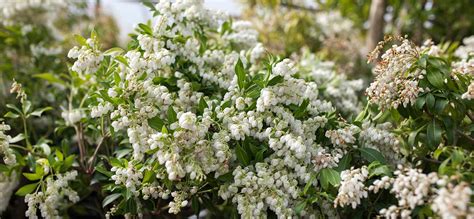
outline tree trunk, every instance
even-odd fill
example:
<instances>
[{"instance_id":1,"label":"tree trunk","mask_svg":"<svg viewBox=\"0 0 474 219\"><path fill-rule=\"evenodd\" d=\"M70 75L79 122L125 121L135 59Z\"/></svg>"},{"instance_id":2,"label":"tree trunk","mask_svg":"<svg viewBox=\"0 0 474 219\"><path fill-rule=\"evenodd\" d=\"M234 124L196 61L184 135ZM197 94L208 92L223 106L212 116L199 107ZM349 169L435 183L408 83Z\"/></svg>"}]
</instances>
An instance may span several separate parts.
<instances>
[{"instance_id":1,"label":"tree trunk","mask_svg":"<svg viewBox=\"0 0 474 219\"><path fill-rule=\"evenodd\" d=\"M367 52L369 52L373 50L376 46L378 42L382 40L384 35L384 24L385 4L385 0L372 0L370 9L369 22L369 28L367 37L366 42L366 46Z\"/></svg>"}]
</instances>

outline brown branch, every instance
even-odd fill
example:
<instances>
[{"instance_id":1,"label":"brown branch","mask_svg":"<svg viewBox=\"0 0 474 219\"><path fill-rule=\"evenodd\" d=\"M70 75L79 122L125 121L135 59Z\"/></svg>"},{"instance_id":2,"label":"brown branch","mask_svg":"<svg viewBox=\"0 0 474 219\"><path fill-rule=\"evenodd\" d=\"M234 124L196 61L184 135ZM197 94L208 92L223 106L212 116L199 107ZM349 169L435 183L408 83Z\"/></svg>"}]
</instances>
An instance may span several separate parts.
<instances>
[{"instance_id":1,"label":"brown branch","mask_svg":"<svg viewBox=\"0 0 474 219\"><path fill-rule=\"evenodd\" d=\"M464 137L472 143L470 144L474 144L474 138L466 134L459 130L456 130L457 133Z\"/></svg>"},{"instance_id":2,"label":"brown branch","mask_svg":"<svg viewBox=\"0 0 474 219\"><path fill-rule=\"evenodd\" d=\"M367 35L366 43L367 51L371 51L376 47L377 43L383 39L385 22L384 24L385 4L385 0L373 0L370 7L369 24L368 37Z\"/></svg>"},{"instance_id":3,"label":"brown branch","mask_svg":"<svg viewBox=\"0 0 474 219\"><path fill-rule=\"evenodd\" d=\"M102 137L95 150L93 155L90 158L88 162L88 166L87 171L88 174L92 174L93 172L93 168L99 151L101 147L105 141L105 139L109 137L110 135L109 133Z\"/></svg>"},{"instance_id":4,"label":"brown branch","mask_svg":"<svg viewBox=\"0 0 474 219\"><path fill-rule=\"evenodd\" d=\"M86 155L85 149L85 145L83 139L81 124L79 124L74 126L76 132L78 144L80 158L79 159L79 163L82 168L85 168L84 160Z\"/></svg>"}]
</instances>

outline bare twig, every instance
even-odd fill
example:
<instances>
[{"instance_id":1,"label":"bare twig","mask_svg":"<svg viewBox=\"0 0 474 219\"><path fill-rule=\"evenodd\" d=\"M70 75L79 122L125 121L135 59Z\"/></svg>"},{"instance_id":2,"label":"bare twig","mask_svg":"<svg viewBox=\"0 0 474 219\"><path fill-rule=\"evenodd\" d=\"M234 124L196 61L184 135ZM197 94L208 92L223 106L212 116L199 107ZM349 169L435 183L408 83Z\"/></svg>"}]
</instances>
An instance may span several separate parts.
<instances>
[{"instance_id":1,"label":"bare twig","mask_svg":"<svg viewBox=\"0 0 474 219\"><path fill-rule=\"evenodd\" d=\"M99 151L101 147L105 141L110 135L109 133L102 137L95 150L93 155L89 158L88 164L87 173L92 174L93 172L93 168Z\"/></svg>"},{"instance_id":2,"label":"bare twig","mask_svg":"<svg viewBox=\"0 0 474 219\"><path fill-rule=\"evenodd\" d=\"M459 130L457 130L457 133L461 135L471 142L473 145L474 143L474 138L466 134Z\"/></svg>"}]
</instances>

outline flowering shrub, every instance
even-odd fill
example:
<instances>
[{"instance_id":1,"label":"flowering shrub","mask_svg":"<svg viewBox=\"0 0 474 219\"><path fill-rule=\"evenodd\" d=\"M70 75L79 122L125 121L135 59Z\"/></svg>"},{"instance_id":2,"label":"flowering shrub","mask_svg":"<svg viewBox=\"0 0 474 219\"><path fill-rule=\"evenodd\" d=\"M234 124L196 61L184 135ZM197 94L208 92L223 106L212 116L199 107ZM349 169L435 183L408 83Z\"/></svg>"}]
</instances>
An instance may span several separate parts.
<instances>
[{"instance_id":1,"label":"flowering shrub","mask_svg":"<svg viewBox=\"0 0 474 219\"><path fill-rule=\"evenodd\" d=\"M8 89L13 80L21 83L28 94L32 97L33 105L38 106L54 105L63 101L62 89L51 89L51 82L55 82L55 88L64 86L64 84L56 83L67 76L68 67L66 55L74 41L73 33L90 32L94 25L98 26L97 30L104 35L114 30L114 22L107 23L103 21L107 16L96 17L96 21L87 12L87 3L65 0L17 0L0 2L2 8L0 15L0 57L1 61L0 66L0 104L5 105L13 100L9 98ZM107 43L108 47L116 43L115 37L106 36L102 41ZM49 93L35 92L44 89L50 89ZM0 108L0 113L5 114L4 110Z\"/></svg>"},{"instance_id":2,"label":"flowering shrub","mask_svg":"<svg viewBox=\"0 0 474 219\"><path fill-rule=\"evenodd\" d=\"M474 209L471 204L473 155L472 150L473 103L469 95L472 78L469 66L469 56L452 55L441 46L429 45L418 47L405 39L385 52L375 69L376 78L367 90L369 102L364 109L357 96L364 84L359 80L349 80L335 72L333 63L319 60L313 55L306 54L295 60L277 58L267 52L257 39L257 34L247 22L233 20L223 14L205 9L201 0L161 0L157 5L147 4L154 15L153 21L138 25L127 48L115 48L104 50L95 31L88 39L77 36L78 46L72 48L67 55L74 61L70 68L70 77L56 82L66 84L67 104L57 122L55 130L37 139L27 121L51 112L33 107L21 84L14 83L11 92L17 94L18 103L8 105L7 122L13 124L18 120L24 130L18 135L4 122L0 127L0 152L5 163L0 166L3 192L0 200L7 200L13 190L27 202L26 216L51 218L69 215L145 217L171 214L253 218L279 217L369 217L377 215L396 218L440 216L444 218L473 217ZM471 51L468 44L458 51Z\"/></svg>"}]
</instances>

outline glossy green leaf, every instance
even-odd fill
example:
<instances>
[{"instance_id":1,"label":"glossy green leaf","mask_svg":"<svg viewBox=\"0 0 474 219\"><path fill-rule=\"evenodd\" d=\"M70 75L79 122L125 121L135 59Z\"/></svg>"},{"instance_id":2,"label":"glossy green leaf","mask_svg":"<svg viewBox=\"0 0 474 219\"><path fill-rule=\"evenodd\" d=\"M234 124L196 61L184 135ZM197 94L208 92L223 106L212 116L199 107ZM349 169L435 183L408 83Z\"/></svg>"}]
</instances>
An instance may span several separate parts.
<instances>
[{"instance_id":1,"label":"glossy green leaf","mask_svg":"<svg viewBox=\"0 0 474 219\"><path fill-rule=\"evenodd\" d=\"M116 200L122 196L122 194L120 193L115 193L110 195L109 195L106 197L104 199L102 203L102 207L105 207Z\"/></svg>"},{"instance_id":2,"label":"glossy green leaf","mask_svg":"<svg viewBox=\"0 0 474 219\"><path fill-rule=\"evenodd\" d=\"M19 196L24 196L33 192L37 188L38 184L39 183L31 183L33 184L28 184L24 186L17 190L15 194Z\"/></svg>"},{"instance_id":3,"label":"glossy green leaf","mask_svg":"<svg viewBox=\"0 0 474 219\"><path fill-rule=\"evenodd\" d=\"M168 109L167 113L168 123L171 124L177 121L177 115L172 106L171 105Z\"/></svg>"},{"instance_id":4,"label":"glossy green leaf","mask_svg":"<svg viewBox=\"0 0 474 219\"><path fill-rule=\"evenodd\" d=\"M437 122L436 119L433 119L429 124L428 122L427 131L427 142L428 146L433 149L437 147L440 143L441 141L441 137L442 131L440 126Z\"/></svg>"},{"instance_id":5,"label":"glossy green leaf","mask_svg":"<svg viewBox=\"0 0 474 219\"><path fill-rule=\"evenodd\" d=\"M432 70L434 71L428 71L427 74L427 78L430 83L431 84L437 88L441 88L440 89L444 87L444 77L442 73L436 70Z\"/></svg>"},{"instance_id":6,"label":"glossy green leaf","mask_svg":"<svg viewBox=\"0 0 474 219\"><path fill-rule=\"evenodd\" d=\"M325 168L320 171L320 179L322 184L327 185L328 183L334 186L337 186L340 182L340 173L333 169Z\"/></svg>"},{"instance_id":7,"label":"glossy green leaf","mask_svg":"<svg viewBox=\"0 0 474 219\"><path fill-rule=\"evenodd\" d=\"M246 166L250 164L250 158L246 151L240 146L237 146L235 149L236 154L237 158L242 165Z\"/></svg>"},{"instance_id":8,"label":"glossy green leaf","mask_svg":"<svg viewBox=\"0 0 474 219\"><path fill-rule=\"evenodd\" d=\"M157 131L161 131L162 128L164 124L164 122L159 116L159 115L156 116L150 119L148 119L148 125L152 128Z\"/></svg>"},{"instance_id":9,"label":"glossy green leaf","mask_svg":"<svg viewBox=\"0 0 474 219\"><path fill-rule=\"evenodd\" d=\"M386 161L383 155L378 151L374 149L365 147L363 148L359 148L359 152L360 151L363 158L369 162L378 161L383 164L387 162Z\"/></svg>"},{"instance_id":10,"label":"glossy green leaf","mask_svg":"<svg viewBox=\"0 0 474 219\"><path fill-rule=\"evenodd\" d=\"M246 75L244 67L242 62L239 57L234 69L237 76L238 84L238 85L241 90L244 89L245 85Z\"/></svg>"},{"instance_id":11,"label":"glossy green leaf","mask_svg":"<svg viewBox=\"0 0 474 219\"><path fill-rule=\"evenodd\" d=\"M435 104L435 100L434 96L430 93L428 93L426 97L426 102L427 106L429 109L433 109L433 108Z\"/></svg>"},{"instance_id":12,"label":"glossy green leaf","mask_svg":"<svg viewBox=\"0 0 474 219\"><path fill-rule=\"evenodd\" d=\"M27 179L31 181L35 181L40 179L42 178L42 174L34 173L23 173L23 174ZM40 167L39 169L41 169Z\"/></svg>"}]
</instances>

